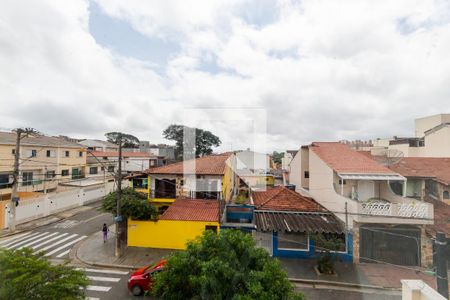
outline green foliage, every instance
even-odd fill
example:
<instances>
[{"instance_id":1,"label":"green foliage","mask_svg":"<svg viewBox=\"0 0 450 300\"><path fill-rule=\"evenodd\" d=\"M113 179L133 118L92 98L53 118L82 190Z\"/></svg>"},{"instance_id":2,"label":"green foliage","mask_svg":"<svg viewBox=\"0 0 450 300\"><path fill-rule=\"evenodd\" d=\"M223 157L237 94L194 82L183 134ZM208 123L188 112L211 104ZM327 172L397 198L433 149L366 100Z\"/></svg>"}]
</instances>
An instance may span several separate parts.
<instances>
[{"instance_id":1,"label":"green foliage","mask_svg":"<svg viewBox=\"0 0 450 300\"><path fill-rule=\"evenodd\" d=\"M172 124L163 131L163 135L166 139L176 141L175 151L176 157L180 161L183 157L183 151L185 150L193 154L194 154L194 147L195 149L195 157L198 157L211 154L213 152L212 147L218 147L221 143L220 139L209 131L204 130L196 128L192 128L185 126ZM187 137L186 141L183 140L185 128L189 134L195 134L195 146Z\"/></svg>"},{"instance_id":2,"label":"green foliage","mask_svg":"<svg viewBox=\"0 0 450 300\"><path fill-rule=\"evenodd\" d=\"M110 132L105 134L106 138L107 136L107 141L117 145L119 145L120 139L122 140L122 146L125 148L138 148L139 146L139 139L136 137L130 134L126 134L118 132Z\"/></svg>"},{"instance_id":3,"label":"green foliage","mask_svg":"<svg viewBox=\"0 0 450 300\"><path fill-rule=\"evenodd\" d=\"M315 242L317 249L321 251L318 258L317 262L319 271L324 274L335 274L335 267L336 255L330 251L339 251L343 241L331 235L326 237L322 234L317 234L311 237ZM345 244L345 238L344 241Z\"/></svg>"},{"instance_id":4,"label":"green foliage","mask_svg":"<svg viewBox=\"0 0 450 300\"><path fill-rule=\"evenodd\" d=\"M153 205L151 205L145 195L136 191L130 187L129 187L122 190L121 203L121 214L126 218L131 218L135 220L148 220L156 217L157 213ZM112 192L104 197L101 208L102 211L109 212L116 216L117 202L117 192Z\"/></svg>"},{"instance_id":5,"label":"green foliage","mask_svg":"<svg viewBox=\"0 0 450 300\"><path fill-rule=\"evenodd\" d=\"M282 159L284 156L284 152L281 152L273 151L272 158L273 162L277 164L281 164L282 163Z\"/></svg>"},{"instance_id":6,"label":"green foliage","mask_svg":"<svg viewBox=\"0 0 450 300\"><path fill-rule=\"evenodd\" d=\"M25 248L18 250L6 250L0 249L0 299L14 299L19 300L24 299L43 299L47 300L74 299L85 299L84 288L88 285L88 281L84 273L66 265L51 265L49 261L43 257L43 253L33 255L31 248Z\"/></svg>"},{"instance_id":7,"label":"green foliage","mask_svg":"<svg viewBox=\"0 0 450 300\"><path fill-rule=\"evenodd\" d=\"M204 235L196 240L189 243L186 251L177 252L169 259L165 270L156 275L153 290L155 296L159 299L266 299L304 299L303 295L294 292L292 284L288 280L286 273L282 270L278 261L270 258L268 253L264 249L256 247L251 235L235 230L222 230L219 236L210 231L205 231Z\"/></svg>"}]
</instances>

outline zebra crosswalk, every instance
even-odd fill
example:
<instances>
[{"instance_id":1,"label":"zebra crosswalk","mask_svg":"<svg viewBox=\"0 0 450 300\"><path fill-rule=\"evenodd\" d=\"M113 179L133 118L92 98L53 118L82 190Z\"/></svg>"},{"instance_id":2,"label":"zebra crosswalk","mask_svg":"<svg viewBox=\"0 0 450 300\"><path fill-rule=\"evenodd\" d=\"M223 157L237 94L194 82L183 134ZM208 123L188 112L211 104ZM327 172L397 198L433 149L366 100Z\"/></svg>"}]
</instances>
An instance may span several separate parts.
<instances>
[{"instance_id":1,"label":"zebra crosswalk","mask_svg":"<svg viewBox=\"0 0 450 300\"><path fill-rule=\"evenodd\" d=\"M44 252L46 257L59 258L63 258L67 257L72 247L78 242L88 237L84 235L72 234L61 232L47 232L31 231L0 240L0 248L11 249L21 249L27 247L31 248L34 253Z\"/></svg>"},{"instance_id":2,"label":"zebra crosswalk","mask_svg":"<svg viewBox=\"0 0 450 300\"><path fill-rule=\"evenodd\" d=\"M95 300L101 299L107 293L111 291L116 284L122 284L127 279L128 272L116 270L97 269L89 268L77 268L85 273L90 282L85 291L86 295L86 299Z\"/></svg>"}]
</instances>

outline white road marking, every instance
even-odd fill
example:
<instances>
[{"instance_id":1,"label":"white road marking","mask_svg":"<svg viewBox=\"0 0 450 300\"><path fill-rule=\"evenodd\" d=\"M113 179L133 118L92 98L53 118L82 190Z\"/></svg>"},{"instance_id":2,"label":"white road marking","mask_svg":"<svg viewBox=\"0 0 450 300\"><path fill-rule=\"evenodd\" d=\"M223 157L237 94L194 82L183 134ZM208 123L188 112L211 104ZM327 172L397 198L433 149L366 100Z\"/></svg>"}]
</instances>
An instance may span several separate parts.
<instances>
[{"instance_id":1,"label":"white road marking","mask_svg":"<svg viewBox=\"0 0 450 300\"><path fill-rule=\"evenodd\" d=\"M110 274L125 275L129 273L129 272L115 270L99 269L81 268L77 268L77 270L81 270L86 272L103 273Z\"/></svg>"},{"instance_id":2,"label":"white road marking","mask_svg":"<svg viewBox=\"0 0 450 300\"><path fill-rule=\"evenodd\" d=\"M4 239L0 241L0 245L13 241L28 235L32 232L31 231L24 233L15 235Z\"/></svg>"},{"instance_id":3,"label":"white road marking","mask_svg":"<svg viewBox=\"0 0 450 300\"><path fill-rule=\"evenodd\" d=\"M10 249L15 248L28 242L36 239L42 236L44 236L48 234L50 232L46 232L39 234L30 238L24 240L17 243L13 243L5 249Z\"/></svg>"},{"instance_id":4,"label":"white road marking","mask_svg":"<svg viewBox=\"0 0 450 300\"><path fill-rule=\"evenodd\" d=\"M35 253L36 253L47 250L66 241L75 237L79 235L78 234L74 234L72 235L67 237L53 244L47 246L34 252Z\"/></svg>"},{"instance_id":5,"label":"white road marking","mask_svg":"<svg viewBox=\"0 0 450 300\"><path fill-rule=\"evenodd\" d=\"M96 281L113 282L119 282L121 278L109 277L105 277L91 276L87 276L88 279Z\"/></svg>"},{"instance_id":6,"label":"white road marking","mask_svg":"<svg viewBox=\"0 0 450 300\"><path fill-rule=\"evenodd\" d=\"M87 237L88 236L82 236L68 243L64 244L64 245L49 252L45 254L45 256L49 256L69 246L76 243L77 242Z\"/></svg>"},{"instance_id":7,"label":"white road marking","mask_svg":"<svg viewBox=\"0 0 450 300\"><path fill-rule=\"evenodd\" d=\"M18 239L13 239L13 240L3 245L2 246L2 247L6 247L15 243L18 242ZM33 232L32 234L25 236L25 238L30 238L28 237L34 236L40 233L38 232Z\"/></svg>"},{"instance_id":8,"label":"white road marking","mask_svg":"<svg viewBox=\"0 0 450 300\"><path fill-rule=\"evenodd\" d=\"M110 287L102 286L98 286L88 285L86 288L86 290L90 291L94 291L107 292L112 288Z\"/></svg>"},{"instance_id":9,"label":"white road marking","mask_svg":"<svg viewBox=\"0 0 450 300\"><path fill-rule=\"evenodd\" d=\"M28 247L48 238L53 236L59 233L57 232L56 232L45 236L33 241L19 247L18 249L21 249L25 247Z\"/></svg>"},{"instance_id":10,"label":"white road marking","mask_svg":"<svg viewBox=\"0 0 450 300\"><path fill-rule=\"evenodd\" d=\"M59 258L68 254L71 250L72 249L69 249L65 251L56 256L58 258Z\"/></svg>"},{"instance_id":11,"label":"white road marking","mask_svg":"<svg viewBox=\"0 0 450 300\"><path fill-rule=\"evenodd\" d=\"M69 233L65 233L61 234L48 240L47 240L44 242L37 245L32 246L32 249L35 249L47 244L53 241L61 238L67 235Z\"/></svg>"}]
</instances>

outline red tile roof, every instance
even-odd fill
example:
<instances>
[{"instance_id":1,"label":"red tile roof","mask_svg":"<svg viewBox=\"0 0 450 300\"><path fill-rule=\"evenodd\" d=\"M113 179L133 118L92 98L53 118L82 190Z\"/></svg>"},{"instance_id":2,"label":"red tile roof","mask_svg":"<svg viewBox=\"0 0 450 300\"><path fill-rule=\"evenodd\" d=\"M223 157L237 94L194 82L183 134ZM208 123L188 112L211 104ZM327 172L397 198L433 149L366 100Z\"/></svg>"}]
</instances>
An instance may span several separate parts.
<instances>
[{"instance_id":1,"label":"red tile roof","mask_svg":"<svg viewBox=\"0 0 450 300\"><path fill-rule=\"evenodd\" d=\"M211 155L203 157L185 161L175 163L164 166L149 169L144 172L151 174L185 174L184 169L186 169L188 174L218 175L223 175L225 172L226 162L230 155L230 153L224 153L226 154ZM191 171L195 168L195 173Z\"/></svg>"},{"instance_id":2,"label":"red tile roof","mask_svg":"<svg viewBox=\"0 0 450 300\"><path fill-rule=\"evenodd\" d=\"M398 162L390 166L389 168L394 171L406 177L419 177L432 178L441 183L446 185L450 185L450 158L440 158L418 157L404 157Z\"/></svg>"},{"instance_id":3,"label":"red tile roof","mask_svg":"<svg viewBox=\"0 0 450 300\"><path fill-rule=\"evenodd\" d=\"M322 206L311 198L305 197L294 191L282 186L278 186L276 187L270 188L265 191L256 191L252 192L253 199L256 209L261 210L290 211L311 212L328 212Z\"/></svg>"},{"instance_id":4,"label":"red tile roof","mask_svg":"<svg viewBox=\"0 0 450 300\"><path fill-rule=\"evenodd\" d=\"M88 151L88 155L89 155L97 157L118 157L118 152L102 151ZM122 157L146 157L150 158L157 157L152 154L144 152L122 152Z\"/></svg>"},{"instance_id":5,"label":"red tile roof","mask_svg":"<svg viewBox=\"0 0 450 300\"><path fill-rule=\"evenodd\" d=\"M343 144L338 142L314 142L309 148L315 153L330 167L337 172L342 173L376 174L396 174L392 171L363 154L358 152Z\"/></svg>"},{"instance_id":6,"label":"red tile roof","mask_svg":"<svg viewBox=\"0 0 450 300\"><path fill-rule=\"evenodd\" d=\"M208 200L186 199L178 199L160 216L160 220L173 220L194 221L215 222L219 222L219 202L216 200Z\"/></svg>"},{"instance_id":7,"label":"red tile roof","mask_svg":"<svg viewBox=\"0 0 450 300\"><path fill-rule=\"evenodd\" d=\"M433 204L434 210L434 225L426 225L426 230L429 235L435 236L437 232L441 232L445 233L446 237L450 239L450 205L438 200L431 199L430 197L425 197L425 201Z\"/></svg>"}]
</instances>

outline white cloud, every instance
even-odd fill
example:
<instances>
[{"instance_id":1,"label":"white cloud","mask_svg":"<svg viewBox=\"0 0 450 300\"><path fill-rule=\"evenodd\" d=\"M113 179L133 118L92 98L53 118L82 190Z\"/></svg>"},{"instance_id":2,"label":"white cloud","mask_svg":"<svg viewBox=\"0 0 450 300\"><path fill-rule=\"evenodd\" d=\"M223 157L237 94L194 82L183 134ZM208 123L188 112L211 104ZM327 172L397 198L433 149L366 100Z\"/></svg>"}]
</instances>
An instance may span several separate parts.
<instances>
[{"instance_id":1,"label":"white cloud","mask_svg":"<svg viewBox=\"0 0 450 300\"><path fill-rule=\"evenodd\" d=\"M154 141L160 141L162 128L180 120L184 108L245 107L267 107L269 133L267 141L271 148L292 148L313 140L372 137L399 134L413 134L413 117L449 111L450 85L450 6L448 1L418 0L388 1L325 1L321 0L289 1L162 1L141 1L95 0L108 16L131 23L134 29L152 38L168 39L181 45L179 53L172 56L162 74L154 72L152 63L124 57L98 44L89 32L89 2L80 0L61 5L58 1L27 2L10 0L4 3L0 15L0 76L1 126L13 127L26 124L51 133L99 136L107 130L123 130ZM239 132L237 125L211 124L211 130L220 135L227 151L231 142L234 147L245 148L246 132Z\"/></svg>"}]
</instances>

